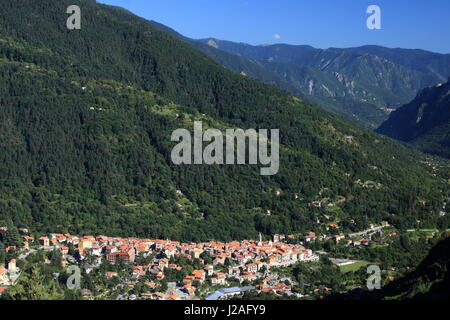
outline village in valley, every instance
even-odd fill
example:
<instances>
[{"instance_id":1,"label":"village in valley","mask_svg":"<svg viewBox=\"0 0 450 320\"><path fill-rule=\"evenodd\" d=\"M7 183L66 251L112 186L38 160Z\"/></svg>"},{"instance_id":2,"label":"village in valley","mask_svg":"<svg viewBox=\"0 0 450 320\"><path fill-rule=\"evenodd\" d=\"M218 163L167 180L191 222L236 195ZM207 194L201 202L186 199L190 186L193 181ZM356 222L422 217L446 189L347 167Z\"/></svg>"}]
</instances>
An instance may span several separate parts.
<instances>
[{"instance_id":1,"label":"village in valley","mask_svg":"<svg viewBox=\"0 0 450 320\"><path fill-rule=\"evenodd\" d=\"M67 233L42 233L26 228L18 228L10 223L9 228L0 224L0 299L7 297L19 289L24 278L30 280L38 274L42 275L42 283L57 283L60 292L65 293L55 299L160 300L210 300L266 298L299 299L323 299L329 295L356 290L366 290L367 268L374 264L382 267L385 283L408 272L412 264L406 252L412 246L431 246L432 240L439 234L438 230L416 229L400 231L386 221L375 224L345 216L338 205L348 201L346 197L325 198L321 194L313 200L307 200L307 205L317 212L317 226L314 231L292 234L256 235L253 239L230 241L186 242L162 239L97 235L75 235ZM295 199L303 200L300 195L295 194ZM276 195L280 197L281 191L276 190ZM266 215L272 214L268 209Z\"/></svg>"},{"instance_id":2,"label":"village in valley","mask_svg":"<svg viewBox=\"0 0 450 320\"><path fill-rule=\"evenodd\" d=\"M50 252L57 250L61 253L61 263L63 267L72 263L83 265L84 269L87 274L104 263L112 265L118 264L132 266L131 272L126 282L121 284L131 288L144 278L149 279L143 283L149 288L149 292L142 292L138 295L130 295L130 299L142 299L172 300L201 298L195 295L198 287L208 282L212 288L218 288L217 292L212 291L209 298L216 297L221 298L220 288L227 289L229 282L240 284L250 284L261 278L270 278L270 267L286 266L300 262L319 261L319 256L300 245L293 245L283 242L284 237L276 234L274 241L236 241L228 243L217 242L197 243L182 243L177 241L128 238L120 238L101 236L84 236L80 237L67 234L59 234L54 233L35 239L29 236L24 236L23 247L19 250L26 253L21 255L24 259L27 254L39 250ZM172 262L178 258L187 261L195 261L203 267L192 271L179 282L168 282L166 292L151 290L160 287L159 283L164 280L167 273L174 272L186 272L183 267ZM245 290L279 291L285 293L290 293L291 287L275 279L267 280L263 279L258 287L252 286L228 288L223 295L238 294ZM0 285L7 286L12 286L21 273L16 264L16 259L12 259L6 267L0 266ZM119 272L108 271L103 274L108 279L119 277ZM92 293L87 289L82 289L84 297L92 297ZM10 251L18 248L5 248ZM147 263L138 263L143 260Z\"/></svg>"},{"instance_id":3,"label":"village in valley","mask_svg":"<svg viewBox=\"0 0 450 320\"><path fill-rule=\"evenodd\" d=\"M216 300L242 296L245 292L268 293L286 297L300 298L309 296L292 289L297 285L296 281L287 275L277 272L281 269L300 264L320 264L320 255L323 251L309 249L308 245L320 239L356 246L369 245L370 232L374 233L386 226L372 226L369 230L353 236L363 236L362 240L355 243L351 240L344 241L346 236L342 234L316 237L315 232L310 232L300 238L293 235L274 235L271 240L263 240L261 234L258 240L248 240L228 242L183 243L178 241L100 236L81 236L53 233L33 238L27 229L18 229L23 240L20 247L6 247L5 252L14 251L17 257L0 266L0 295L13 287L22 274L17 262L38 253L44 253L44 264L57 263L64 271L70 266L75 266L80 269L80 277L90 277L88 288L83 280L78 288L83 299L125 299L138 300L142 299L163 300ZM346 259L329 259L334 265L345 265L358 262ZM55 279L64 275L57 273Z\"/></svg>"}]
</instances>

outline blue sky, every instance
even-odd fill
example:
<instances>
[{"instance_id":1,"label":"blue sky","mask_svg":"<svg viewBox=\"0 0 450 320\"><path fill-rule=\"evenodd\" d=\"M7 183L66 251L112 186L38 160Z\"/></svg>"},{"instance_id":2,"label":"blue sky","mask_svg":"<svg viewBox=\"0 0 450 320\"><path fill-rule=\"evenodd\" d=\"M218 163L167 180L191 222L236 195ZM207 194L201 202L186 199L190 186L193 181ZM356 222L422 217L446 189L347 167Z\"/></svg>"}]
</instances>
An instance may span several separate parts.
<instances>
[{"instance_id":1,"label":"blue sky","mask_svg":"<svg viewBox=\"0 0 450 320\"><path fill-rule=\"evenodd\" d=\"M337 47L351 47L369 44L375 44L390 47L417 48L444 53L450 53L450 0L276 0L98 0L99 2L123 7L142 17L162 23L191 38L200 38L215 37L220 39L253 44L269 44L276 43L305 44L320 48ZM369 30L366 26L366 21L369 16L366 12L368 5L378 5L381 9L382 30Z\"/></svg>"}]
</instances>

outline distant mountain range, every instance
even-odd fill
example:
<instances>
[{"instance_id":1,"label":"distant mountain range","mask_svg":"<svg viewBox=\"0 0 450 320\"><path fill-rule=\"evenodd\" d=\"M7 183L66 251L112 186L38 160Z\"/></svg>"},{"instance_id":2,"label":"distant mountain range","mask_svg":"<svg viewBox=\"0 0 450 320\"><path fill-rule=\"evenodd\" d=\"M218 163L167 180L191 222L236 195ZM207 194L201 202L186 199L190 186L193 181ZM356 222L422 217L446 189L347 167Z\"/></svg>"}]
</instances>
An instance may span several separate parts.
<instances>
[{"instance_id":1,"label":"distant mountain range","mask_svg":"<svg viewBox=\"0 0 450 320\"><path fill-rule=\"evenodd\" d=\"M410 143L423 151L445 157L450 157L450 79L449 82L437 84L426 88L420 91L414 100L395 111L386 122L381 125L377 132L384 134L398 140L404 141Z\"/></svg>"},{"instance_id":2,"label":"distant mountain range","mask_svg":"<svg viewBox=\"0 0 450 320\"><path fill-rule=\"evenodd\" d=\"M274 83L319 104L328 110L353 120L370 128L375 128L388 116L391 108L409 102L421 88L446 80L450 74L450 55L439 54L421 50L393 49L377 46L366 46L355 48L341 49L337 48L319 49L302 45L297 46L284 44L255 46L210 38L198 40L215 48L244 57L248 58L257 63L289 83L295 89L290 89L274 80Z\"/></svg>"},{"instance_id":3,"label":"distant mountain range","mask_svg":"<svg viewBox=\"0 0 450 320\"><path fill-rule=\"evenodd\" d=\"M450 54L445 55L421 50L393 49L377 46L365 46L356 48L340 49L336 48L318 49L304 45L285 45L287 44L254 46L243 43L238 43L211 38L196 40L185 37L164 25L151 21L153 26L165 32L175 36L189 43L197 49L207 54L223 66L267 83L275 85L308 100L320 104L323 108L369 128L375 129L384 121L395 108L410 101L421 88L446 80L450 74Z\"/></svg>"}]
</instances>

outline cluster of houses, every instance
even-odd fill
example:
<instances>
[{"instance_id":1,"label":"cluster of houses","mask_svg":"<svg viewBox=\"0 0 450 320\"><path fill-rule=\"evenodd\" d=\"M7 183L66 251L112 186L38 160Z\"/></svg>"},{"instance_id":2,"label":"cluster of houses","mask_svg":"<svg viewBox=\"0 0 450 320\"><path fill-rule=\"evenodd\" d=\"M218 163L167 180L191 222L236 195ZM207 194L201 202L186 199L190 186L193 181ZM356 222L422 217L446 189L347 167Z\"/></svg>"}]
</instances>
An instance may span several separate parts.
<instances>
[{"instance_id":1,"label":"cluster of houses","mask_svg":"<svg viewBox=\"0 0 450 320\"><path fill-rule=\"evenodd\" d=\"M192 272L174 286L178 290L169 290L165 293L157 292L141 293L142 298L176 300L196 295L197 287L206 281L213 286L222 287L227 287L230 278L235 282L246 283L263 279L272 267L280 267L302 262L319 261L319 256L299 244L289 244L285 242L286 236L275 234L272 241L254 240L233 241L228 243L212 241L201 243L183 243L178 241L98 236L77 236L69 234L52 233L35 239L28 235L28 230L19 230L24 233L21 251L30 251L30 245L41 250L48 251L59 250L62 255L61 262L63 266L76 260L82 261L88 258L89 264L83 263L87 274L105 261L114 264L120 260L125 263L134 265L132 273L135 283L146 275L150 275L154 281L145 282L151 290L157 287L156 282L165 278L165 270L170 269L182 271L183 267L169 262L172 257L182 257L189 260L198 259L203 268ZM0 287L13 285L20 273L13 258L6 266L0 266ZM264 281L258 286L257 290L283 292L288 289L282 284L269 286ZM135 258L139 255L147 256L155 254L151 262L145 265L138 265ZM307 242L315 239L315 233L309 233L305 238ZM114 272L107 272L104 277L111 278L119 276ZM209 257L207 265L203 258L205 254Z\"/></svg>"},{"instance_id":2,"label":"cluster of houses","mask_svg":"<svg viewBox=\"0 0 450 320\"><path fill-rule=\"evenodd\" d=\"M275 235L273 241L251 240L235 241L226 243L213 241L201 243L183 243L178 241L100 236L76 236L69 234L52 233L38 238L36 242L32 237L25 236L24 246L26 250L31 242L37 245L41 250L50 251L57 249L62 253L62 265L68 264L69 258L73 257L80 261L88 258L92 265L86 270L87 274L106 260L113 264L119 261L134 265L132 275L136 282L146 275L151 275L154 281L145 282L151 290L157 286L155 282L164 279L166 269L173 269L181 271L182 267L169 262L172 257L183 257L189 260L198 259L203 268L192 272L174 286L178 290L168 290L168 292L150 292L141 294L142 298L176 300L194 296L198 286L208 280L212 286L224 287L228 286L228 279L233 278L233 282L237 281L241 283L247 280L251 282L264 277L271 267L287 266L299 262L319 261L319 256L299 244L289 244L284 242L285 237L281 235ZM141 255L147 257L156 252L150 264L140 265L136 264L136 256ZM3 275L12 272L17 272L15 263L8 265L8 269L0 269L0 282ZM258 290L276 290L280 293L287 289L281 284L274 289L263 283ZM118 273L108 272L104 275L108 278L116 277ZM207 265L202 257L206 254L210 259Z\"/></svg>"},{"instance_id":3,"label":"cluster of houses","mask_svg":"<svg viewBox=\"0 0 450 320\"><path fill-rule=\"evenodd\" d=\"M160 240L153 240L151 246L152 250L164 252L167 257L182 255L187 258L197 258L204 265L203 269L194 270L190 275L186 276L178 286L180 291L189 297L195 295L196 289L195 285L201 285L208 279L213 286L227 286L227 279L232 278L242 283L247 280L251 282L263 278L270 268L276 266L285 266L299 262L318 261L319 257L310 250L300 245L293 245L278 241L279 237L275 237L276 241L258 241L252 240L236 241L228 243L214 242L191 244ZM181 267L170 263L166 257L161 259L154 259L153 263L143 266L136 266L134 273L138 276L151 272L159 280L164 278L164 268L181 270ZM264 292L273 291L279 293L290 292L290 287L280 283L273 286L268 285L267 281L263 280L257 289ZM173 293L176 290L169 290L169 293L145 293L141 295L151 299L162 299L177 300L181 298L180 294ZM202 253L206 253L213 258L212 264L205 264L200 257ZM231 262L226 271L215 270L217 265L225 265L226 258ZM219 289L215 294L208 296L229 296ZM155 287L155 283L149 282L149 287ZM236 292L241 290L233 290Z\"/></svg>"},{"instance_id":4,"label":"cluster of houses","mask_svg":"<svg viewBox=\"0 0 450 320\"><path fill-rule=\"evenodd\" d=\"M87 236L79 237L68 234L51 234L38 239L43 250L52 250L57 247L64 255L68 254L69 247L71 243L77 255L82 259L88 255L102 257L113 263L120 259L128 263L133 263L137 255L141 253L147 254L163 252L167 258L180 255L189 258L199 258L204 251L213 257L213 264L223 264L227 257L242 267L252 260L257 261L268 260L263 265L276 266L303 261L312 261L317 260L318 256L314 255L310 249L306 249L300 244L288 244L281 241L285 238L278 235L274 236L275 241L267 241L245 240L226 243L213 241L205 243L182 243L177 241L111 237L101 236ZM245 267L251 270L256 268L253 263Z\"/></svg>"}]
</instances>

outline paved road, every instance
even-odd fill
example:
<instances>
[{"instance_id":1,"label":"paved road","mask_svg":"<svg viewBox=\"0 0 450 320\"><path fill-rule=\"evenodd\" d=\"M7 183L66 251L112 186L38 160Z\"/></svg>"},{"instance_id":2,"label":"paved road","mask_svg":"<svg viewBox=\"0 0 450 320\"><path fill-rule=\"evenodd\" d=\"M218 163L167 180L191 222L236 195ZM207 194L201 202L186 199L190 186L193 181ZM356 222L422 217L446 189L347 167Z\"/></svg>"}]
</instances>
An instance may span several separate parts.
<instances>
[{"instance_id":1,"label":"paved road","mask_svg":"<svg viewBox=\"0 0 450 320\"><path fill-rule=\"evenodd\" d=\"M365 234L374 232L374 233L388 226L379 226L377 227L376 227L369 229L356 233L350 234L347 236L352 237L363 235Z\"/></svg>"},{"instance_id":2,"label":"paved road","mask_svg":"<svg viewBox=\"0 0 450 320\"><path fill-rule=\"evenodd\" d=\"M31 254L37 251L34 249L30 249L29 251L18 256L18 259L21 260L25 259Z\"/></svg>"}]
</instances>

